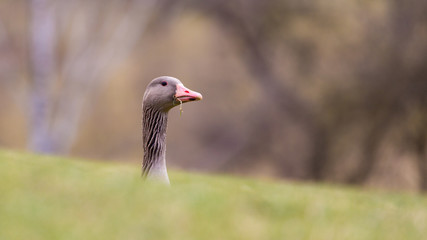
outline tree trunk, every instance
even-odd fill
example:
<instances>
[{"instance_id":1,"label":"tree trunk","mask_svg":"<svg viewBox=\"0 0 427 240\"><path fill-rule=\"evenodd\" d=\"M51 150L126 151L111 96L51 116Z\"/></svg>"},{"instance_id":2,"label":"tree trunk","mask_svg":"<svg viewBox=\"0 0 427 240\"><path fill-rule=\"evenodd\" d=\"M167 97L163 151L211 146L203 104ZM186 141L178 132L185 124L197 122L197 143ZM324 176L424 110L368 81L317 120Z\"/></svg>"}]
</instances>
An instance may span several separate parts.
<instances>
[{"instance_id":1,"label":"tree trunk","mask_svg":"<svg viewBox=\"0 0 427 240\"><path fill-rule=\"evenodd\" d=\"M30 117L30 125L29 148L36 152L48 153L54 151L54 144L49 135L49 130L50 108L49 106L50 82L54 76L55 66L55 22L52 9L49 9L48 0L31 0L29 6L31 15L30 19L30 62L32 81L29 109Z\"/></svg>"}]
</instances>

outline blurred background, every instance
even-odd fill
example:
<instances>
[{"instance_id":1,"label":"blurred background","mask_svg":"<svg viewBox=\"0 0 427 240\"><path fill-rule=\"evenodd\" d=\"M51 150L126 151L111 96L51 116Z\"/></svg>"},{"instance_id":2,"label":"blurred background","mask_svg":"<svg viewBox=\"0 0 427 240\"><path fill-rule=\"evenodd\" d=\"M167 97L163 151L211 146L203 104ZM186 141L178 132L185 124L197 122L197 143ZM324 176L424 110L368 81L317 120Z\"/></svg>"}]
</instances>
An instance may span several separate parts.
<instances>
[{"instance_id":1,"label":"blurred background","mask_svg":"<svg viewBox=\"0 0 427 240\"><path fill-rule=\"evenodd\" d=\"M149 81L158 76L167 75L179 78L188 87L203 94L203 101L184 105L182 117L177 109L171 110L168 131L168 166L176 169L311 181L321 181L414 191L427 191L427 2L416 0L340 1L260 0L181 0L0 0L0 147L110 161L140 162L142 158L141 113L142 96Z\"/></svg>"}]
</instances>

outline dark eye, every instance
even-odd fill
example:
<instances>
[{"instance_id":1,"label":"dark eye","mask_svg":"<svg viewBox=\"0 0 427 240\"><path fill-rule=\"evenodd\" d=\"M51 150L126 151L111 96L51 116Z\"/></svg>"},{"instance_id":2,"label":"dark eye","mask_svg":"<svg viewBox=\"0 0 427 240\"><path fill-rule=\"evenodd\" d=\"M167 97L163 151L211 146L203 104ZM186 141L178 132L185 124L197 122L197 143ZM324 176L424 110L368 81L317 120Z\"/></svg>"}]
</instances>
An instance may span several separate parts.
<instances>
[{"instance_id":1,"label":"dark eye","mask_svg":"<svg viewBox=\"0 0 427 240\"><path fill-rule=\"evenodd\" d=\"M162 86L166 86L167 84L167 82L166 81L162 81L161 84Z\"/></svg>"}]
</instances>

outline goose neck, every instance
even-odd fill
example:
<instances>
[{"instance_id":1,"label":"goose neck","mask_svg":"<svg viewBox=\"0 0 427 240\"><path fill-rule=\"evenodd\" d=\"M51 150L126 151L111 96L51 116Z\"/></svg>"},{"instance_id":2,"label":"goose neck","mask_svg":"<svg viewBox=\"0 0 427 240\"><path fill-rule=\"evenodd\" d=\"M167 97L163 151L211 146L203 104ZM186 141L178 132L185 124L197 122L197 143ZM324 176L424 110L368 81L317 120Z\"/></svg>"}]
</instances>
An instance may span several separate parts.
<instances>
[{"instance_id":1,"label":"goose neck","mask_svg":"<svg viewBox=\"0 0 427 240\"><path fill-rule=\"evenodd\" d=\"M168 114L167 112L156 110L158 109L147 107L143 107L143 142L144 156L142 169L142 173L144 177L158 180L169 183L166 166L166 161L165 157L166 151L166 134Z\"/></svg>"}]
</instances>

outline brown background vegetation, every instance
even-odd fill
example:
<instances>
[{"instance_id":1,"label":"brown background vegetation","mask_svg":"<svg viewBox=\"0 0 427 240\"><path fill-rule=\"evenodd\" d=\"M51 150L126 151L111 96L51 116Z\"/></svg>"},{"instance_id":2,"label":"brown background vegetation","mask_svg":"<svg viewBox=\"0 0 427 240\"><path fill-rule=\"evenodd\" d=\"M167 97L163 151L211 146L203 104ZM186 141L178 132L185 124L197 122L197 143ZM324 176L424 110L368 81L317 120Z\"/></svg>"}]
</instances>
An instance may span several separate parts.
<instances>
[{"instance_id":1,"label":"brown background vegetation","mask_svg":"<svg viewBox=\"0 0 427 240\"><path fill-rule=\"evenodd\" d=\"M42 0L22 1L2 0L0 6L0 144L2 148L30 149L37 152L64 154L104 160L138 161L142 158L141 137L141 100L146 84L155 77L167 74L181 79L187 87L201 92L205 99L201 102L185 105L182 117L176 109L171 112L168 131L168 164L173 167L199 171L222 172L315 181L326 181L413 190L427 190L427 4L423 1L408 0L380 1L303 1L283 0L257 1L193 0L125 1L54 1Z\"/></svg>"}]
</instances>

